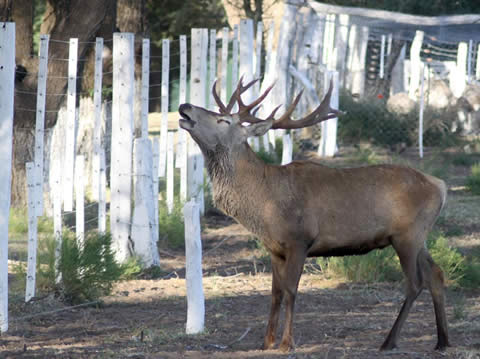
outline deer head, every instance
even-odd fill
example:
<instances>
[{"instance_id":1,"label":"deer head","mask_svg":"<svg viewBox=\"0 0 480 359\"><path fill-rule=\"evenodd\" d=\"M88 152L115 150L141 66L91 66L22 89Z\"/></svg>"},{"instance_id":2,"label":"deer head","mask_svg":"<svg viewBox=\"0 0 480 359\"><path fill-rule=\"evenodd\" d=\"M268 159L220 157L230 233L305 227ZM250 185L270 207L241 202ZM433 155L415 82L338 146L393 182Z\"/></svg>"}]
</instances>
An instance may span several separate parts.
<instances>
[{"instance_id":1,"label":"deer head","mask_svg":"<svg viewBox=\"0 0 480 359\"><path fill-rule=\"evenodd\" d=\"M331 80L329 89L323 101L313 112L298 120L293 120L291 116L303 93L298 94L293 102L281 117L275 120L275 115L280 106L274 109L267 118L261 119L255 116L260 104L270 92L274 85L269 86L264 93L251 103L247 105L243 102L241 95L259 80L253 80L244 86L241 78L227 105L223 104L216 91L216 81L212 88L213 96L219 108L219 114L190 104L182 104L179 108L179 112L182 117L180 121L180 127L188 131L201 148L207 150L212 150L219 145L229 148L247 141L248 137L264 135L269 129L296 129L311 126L322 121L339 116L339 111L331 108L329 104L333 86ZM238 106L238 112L231 113L236 102Z\"/></svg>"}]
</instances>

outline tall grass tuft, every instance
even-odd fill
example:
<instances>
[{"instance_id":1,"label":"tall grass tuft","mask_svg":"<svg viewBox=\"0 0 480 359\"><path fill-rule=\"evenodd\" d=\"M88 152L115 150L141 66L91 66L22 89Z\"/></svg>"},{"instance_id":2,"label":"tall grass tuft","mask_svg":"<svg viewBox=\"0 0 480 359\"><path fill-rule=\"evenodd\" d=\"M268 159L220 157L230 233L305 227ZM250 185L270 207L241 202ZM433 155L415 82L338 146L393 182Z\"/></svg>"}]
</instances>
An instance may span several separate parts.
<instances>
[{"instance_id":1,"label":"tall grass tuft","mask_svg":"<svg viewBox=\"0 0 480 359\"><path fill-rule=\"evenodd\" d=\"M471 173L467 178L466 186L470 192L471 192L476 195L480 195L480 163L476 163L478 164L474 164L471 168Z\"/></svg>"},{"instance_id":2,"label":"tall grass tuft","mask_svg":"<svg viewBox=\"0 0 480 359\"><path fill-rule=\"evenodd\" d=\"M167 207L164 201L159 201L159 224L160 240L170 248L182 248L184 245L184 231L183 204L177 197L175 201L172 212L168 213Z\"/></svg>"}]
</instances>

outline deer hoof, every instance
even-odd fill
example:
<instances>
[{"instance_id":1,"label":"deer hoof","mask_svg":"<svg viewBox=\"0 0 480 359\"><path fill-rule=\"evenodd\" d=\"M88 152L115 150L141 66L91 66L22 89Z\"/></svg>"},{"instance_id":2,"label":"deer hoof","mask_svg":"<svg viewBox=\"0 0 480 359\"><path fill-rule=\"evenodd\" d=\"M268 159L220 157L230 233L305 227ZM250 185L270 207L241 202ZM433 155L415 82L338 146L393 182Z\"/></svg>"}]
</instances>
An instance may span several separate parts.
<instances>
[{"instance_id":1,"label":"deer hoof","mask_svg":"<svg viewBox=\"0 0 480 359\"><path fill-rule=\"evenodd\" d=\"M265 341L262 348L264 350L274 349L273 348L275 344L275 342L273 341Z\"/></svg>"},{"instance_id":2,"label":"deer hoof","mask_svg":"<svg viewBox=\"0 0 480 359\"><path fill-rule=\"evenodd\" d=\"M436 351L440 351L442 352L446 350L448 348L446 347L451 347L450 343L447 341L445 342L438 342L436 346L435 345L435 349Z\"/></svg>"}]
</instances>

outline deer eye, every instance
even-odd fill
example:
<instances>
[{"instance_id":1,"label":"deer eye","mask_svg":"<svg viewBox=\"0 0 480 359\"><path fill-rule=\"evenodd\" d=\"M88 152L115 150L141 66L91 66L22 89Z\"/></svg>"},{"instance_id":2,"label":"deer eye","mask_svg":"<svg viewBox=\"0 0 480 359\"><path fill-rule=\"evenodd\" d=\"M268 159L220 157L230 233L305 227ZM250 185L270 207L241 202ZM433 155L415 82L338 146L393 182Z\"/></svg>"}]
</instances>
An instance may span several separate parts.
<instances>
[{"instance_id":1,"label":"deer eye","mask_svg":"<svg viewBox=\"0 0 480 359\"><path fill-rule=\"evenodd\" d=\"M223 118L221 118L217 120L217 124L219 124L223 122L224 122L229 125L232 123L228 120Z\"/></svg>"}]
</instances>

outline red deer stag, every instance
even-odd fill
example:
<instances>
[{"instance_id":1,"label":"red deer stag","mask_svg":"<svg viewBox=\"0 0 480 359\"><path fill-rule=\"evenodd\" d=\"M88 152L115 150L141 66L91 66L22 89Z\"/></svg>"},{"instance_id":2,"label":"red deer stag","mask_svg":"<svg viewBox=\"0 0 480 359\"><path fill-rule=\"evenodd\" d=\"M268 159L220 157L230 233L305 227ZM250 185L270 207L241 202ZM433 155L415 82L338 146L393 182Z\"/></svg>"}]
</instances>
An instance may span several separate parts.
<instances>
[{"instance_id":1,"label":"red deer stag","mask_svg":"<svg viewBox=\"0 0 480 359\"><path fill-rule=\"evenodd\" d=\"M392 165L381 165L340 169L327 167L313 161L296 161L284 166L268 165L258 158L246 142L249 136L261 136L271 129L295 129L310 126L338 115L339 111L329 107L332 88L332 83L322 103L310 114L300 120L292 120L291 115L300 98L301 92L280 118L274 119L278 106L265 120L255 117L256 109L273 87L269 88L257 99L246 106L240 95L253 85L254 81L244 86L241 79L228 104L224 105L213 87L212 91L220 113L216 113L190 104L182 104L179 108L181 128L187 130L202 150L212 182L214 204L261 239L270 253L273 273L271 307L263 348L268 349L274 346L281 302L286 299L286 322L279 350L286 351L294 347L292 322L298 285L306 257L358 255L392 245L398 255L407 283L406 298L396 321L380 349L387 350L395 348L400 331L415 300L424 288L428 288L433 299L438 338L436 349L444 350L449 344L444 299L443 271L434 263L425 246L425 239L446 200L447 189L443 181L410 168ZM238 113L231 113L236 102L238 106Z\"/></svg>"}]
</instances>

